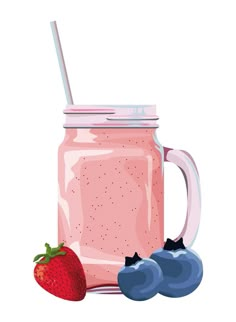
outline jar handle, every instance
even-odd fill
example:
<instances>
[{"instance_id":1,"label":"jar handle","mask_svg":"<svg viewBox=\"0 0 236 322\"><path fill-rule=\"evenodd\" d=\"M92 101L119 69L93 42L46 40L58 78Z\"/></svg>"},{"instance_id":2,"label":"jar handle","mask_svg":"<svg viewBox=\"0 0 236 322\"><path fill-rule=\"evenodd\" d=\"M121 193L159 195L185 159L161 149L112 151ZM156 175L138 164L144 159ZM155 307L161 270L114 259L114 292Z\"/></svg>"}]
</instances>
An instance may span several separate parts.
<instances>
[{"instance_id":1,"label":"jar handle","mask_svg":"<svg viewBox=\"0 0 236 322\"><path fill-rule=\"evenodd\" d=\"M187 192L187 212L184 226L179 236L174 240L177 240L182 237L185 245L187 247L192 245L196 237L199 225L200 220L201 206L201 195L199 177L198 171L195 163L193 159L189 153L185 151L181 150L176 150L164 147L164 161L171 162L177 165L181 170L185 179L186 186Z\"/></svg>"}]
</instances>

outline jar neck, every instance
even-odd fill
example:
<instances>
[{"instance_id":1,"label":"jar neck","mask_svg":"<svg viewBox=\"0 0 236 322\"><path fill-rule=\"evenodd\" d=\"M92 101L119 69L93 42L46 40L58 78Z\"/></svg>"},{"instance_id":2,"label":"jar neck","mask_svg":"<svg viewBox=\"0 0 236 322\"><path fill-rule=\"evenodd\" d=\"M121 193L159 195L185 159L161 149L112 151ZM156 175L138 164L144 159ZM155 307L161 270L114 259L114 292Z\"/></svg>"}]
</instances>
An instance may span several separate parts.
<instances>
[{"instance_id":1,"label":"jar neck","mask_svg":"<svg viewBox=\"0 0 236 322\"><path fill-rule=\"evenodd\" d=\"M78 129L72 128L65 128L65 140L76 143L84 143L109 142L120 141L132 142L136 142L153 140L153 137L156 137L156 128L76 128Z\"/></svg>"}]
</instances>

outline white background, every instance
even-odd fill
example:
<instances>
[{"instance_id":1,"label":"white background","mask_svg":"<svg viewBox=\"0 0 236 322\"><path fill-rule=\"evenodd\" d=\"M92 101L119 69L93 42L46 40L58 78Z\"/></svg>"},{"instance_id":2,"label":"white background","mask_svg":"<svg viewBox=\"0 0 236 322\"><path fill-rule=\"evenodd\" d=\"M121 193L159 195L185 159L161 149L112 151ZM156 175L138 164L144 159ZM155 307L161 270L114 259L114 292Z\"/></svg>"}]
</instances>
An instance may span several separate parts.
<instances>
[{"instance_id":1,"label":"white background","mask_svg":"<svg viewBox=\"0 0 236 322\"><path fill-rule=\"evenodd\" d=\"M235 202L236 159L235 146L236 72L236 1L189 1L151 1L147 0L91 1L8 1L0 3L0 144L1 148L0 169L0 219L1 255L0 264L1 321L93 321L140 321L150 318L154 321L201 321L206 318L212 320L235 321L235 222L236 211ZM204 278L199 288L188 297L177 299L166 298L159 295L146 302L133 302L121 296L88 295L83 302L67 302L52 296L38 287L33 277L33 256L43 251L45 241L55 245L57 241L57 148L64 136L62 111L66 103L49 23L57 19L75 103L109 104L153 103L157 105L157 112L160 117L159 139L164 145L187 150L192 154L198 166L202 188L202 219L198 235L193 248L201 256L204 266ZM183 224L186 206L185 187L180 171L168 164L165 169L166 237L175 237Z\"/></svg>"}]
</instances>

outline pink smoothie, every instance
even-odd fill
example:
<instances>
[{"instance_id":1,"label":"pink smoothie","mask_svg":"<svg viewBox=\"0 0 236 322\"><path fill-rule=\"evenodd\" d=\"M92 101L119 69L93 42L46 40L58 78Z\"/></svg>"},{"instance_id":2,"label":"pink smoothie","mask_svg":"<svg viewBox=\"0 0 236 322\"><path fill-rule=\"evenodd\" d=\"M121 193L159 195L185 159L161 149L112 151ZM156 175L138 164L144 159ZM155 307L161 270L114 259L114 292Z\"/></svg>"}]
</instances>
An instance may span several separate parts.
<instances>
[{"instance_id":1,"label":"pink smoothie","mask_svg":"<svg viewBox=\"0 0 236 322\"><path fill-rule=\"evenodd\" d=\"M117 275L119 270L124 264L125 256L132 256L136 250L140 257L149 257L154 250L163 246L164 237L163 216L163 149L156 139L154 128L138 128L85 128L83 129L66 129L66 136L59 149L59 242L63 242L77 253L84 267L88 288L106 285L117 285Z\"/></svg>"}]
</instances>

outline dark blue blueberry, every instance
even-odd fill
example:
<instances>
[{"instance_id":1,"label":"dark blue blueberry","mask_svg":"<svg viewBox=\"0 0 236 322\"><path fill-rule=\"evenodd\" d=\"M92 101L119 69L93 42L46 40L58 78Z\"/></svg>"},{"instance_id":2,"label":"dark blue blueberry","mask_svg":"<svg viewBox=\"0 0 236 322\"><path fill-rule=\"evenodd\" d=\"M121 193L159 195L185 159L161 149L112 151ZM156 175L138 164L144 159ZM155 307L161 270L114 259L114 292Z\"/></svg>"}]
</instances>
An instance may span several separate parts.
<instances>
[{"instance_id":1,"label":"dark blue blueberry","mask_svg":"<svg viewBox=\"0 0 236 322\"><path fill-rule=\"evenodd\" d=\"M118 274L118 283L121 290L124 295L130 299L138 301L143 301L149 299L158 293L160 289L160 284L163 280L163 275L159 265L153 260L149 258L141 259L136 252L133 257L126 257L126 265L122 267Z\"/></svg>"},{"instance_id":2,"label":"dark blue blueberry","mask_svg":"<svg viewBox=\"0 0 236 322\"><path fill-rule=\"evenodd\" d=\"M183 246L179 249L171 250L165 250L170 248L169 245L154 252L150 257L158 263L162 270L163 274L163 282L161 283L159 293L165 296L172 297L181 297L187 295L191 293L198 287L201 282L203 275L203 269L202 262L198 255L193 251Z\"/></svg>"}]
</instances>

